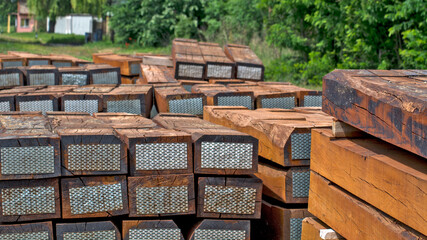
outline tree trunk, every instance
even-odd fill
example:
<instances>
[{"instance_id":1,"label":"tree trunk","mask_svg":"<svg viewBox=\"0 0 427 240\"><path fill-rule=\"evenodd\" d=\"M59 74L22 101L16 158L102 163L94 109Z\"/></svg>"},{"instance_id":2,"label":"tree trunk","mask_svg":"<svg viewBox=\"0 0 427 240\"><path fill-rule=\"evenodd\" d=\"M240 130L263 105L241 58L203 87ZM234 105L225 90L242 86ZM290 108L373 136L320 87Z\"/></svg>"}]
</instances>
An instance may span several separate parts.
<instances>
[{"instance_id":1,"label":"tree trunk","mask_svg":"<svg viewBox=\"0 0 427 240\"><path fill-rule=\"evenodd\" d=\"M49 24L49 33L54 33L54 29L56 24L56 19L52 20L53 19L50 19Z\"/></svg>"}]
</instances>

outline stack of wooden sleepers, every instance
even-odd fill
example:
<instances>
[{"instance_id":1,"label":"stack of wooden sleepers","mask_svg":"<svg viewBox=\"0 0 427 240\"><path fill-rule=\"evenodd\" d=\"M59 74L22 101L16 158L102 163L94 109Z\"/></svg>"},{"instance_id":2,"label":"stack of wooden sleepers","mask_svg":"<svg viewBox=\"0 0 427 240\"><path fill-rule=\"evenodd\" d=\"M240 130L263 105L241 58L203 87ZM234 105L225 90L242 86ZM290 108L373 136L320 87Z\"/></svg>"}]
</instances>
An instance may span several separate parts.
<instances>
[{"instance_id":1,"label":"stack of wooden sleepers","mask_svg":"<svg viewBox=\"0 0 427 240\"><path fill-rule=\"evenodd\" d=\"M312 130L331 130L333 118L321 112L320 108L296 108L291 110L277 109L263 109L251 110L241 107L207 106L204 113L205 120L246 133L257 139L259 143L258 152L260 159L257 176L263 181L264 186L263 190L262 215L261 220L255 225L253 230L256 234L256 239L273 239L278 240L301 239L302 220L307 216L311 216L307 210L309 192L310 170L311 159L310 152Z\"/></svg>"},{"instance_id":2,"label":"stack of wooden sleepers","mask_svg":"<svg viewBox=\"0 0 427 240\"><path fill-rule=\"evenodd\" d=\"M52 65L56 67L64 67L81 66L92 63L91 62L77 58L67 55L49 54L51 55L42 55L25 52L9 51L7 55L3 54L0 54L0 69L28 66L28 67L40 65Z\"/></svg>"},{"instance_id":3,"label":"stack of wooden sleepers","mask_svg":"<svg viewBox=\"0 0 427 240\"><path fill-rule=\"evenodd\" d=\"M317 129L312 131L311 172L308 211L316 217L304 220L303 231L304 239L317 239L330 233L332 228L344 238L351 239L427 239L427 83L427 70L335 70L323 78L323 105L322 110L336 118L332 129ZM331 236L326 239L339 239Z\"/></svg>"},{"instance_id":4,"label":"stack of wooden sleepers","mask_svg":"<svg viewBox=\"0 0 427 240\"><path fill-rule=\"evenodd\" d=\"M32 112L7 112L0 115L0 150L1 154L0 189L0 239L75 240L95 239L100 240L181 239L203 240L210 239L228 239L233 240L250 239L251 220L261 218L262 181L254 175L258 168L258 140L247 134L205 121L193 115L179 114L160 114L152 120L137 115L122 113L96 113L92 115L76 112L48 112L44 114Z\"/></svg>"}]
</instances>

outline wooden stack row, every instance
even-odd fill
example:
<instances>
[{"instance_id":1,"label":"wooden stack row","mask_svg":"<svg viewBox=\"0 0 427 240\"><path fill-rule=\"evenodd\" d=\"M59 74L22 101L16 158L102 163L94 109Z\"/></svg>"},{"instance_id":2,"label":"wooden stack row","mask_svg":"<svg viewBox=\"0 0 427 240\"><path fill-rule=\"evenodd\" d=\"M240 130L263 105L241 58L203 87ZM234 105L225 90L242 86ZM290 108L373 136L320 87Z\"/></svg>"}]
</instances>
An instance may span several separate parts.
<instances>
[{"instance_id":1,"label":"wooden stack row","mask_svg":"<svg viewBox=\"0 0 427 240\"><path fill-rule=\"evenodd\" d=\"M2 197L0 201L1 210L0 217L0 236L24 239L52 239L53 225L58 239L121 239L120 234L125 239L183 239L182 235L187 233L190 239L250 239L250 219L259 219L261 214L262 181L253 175L258 169L258 141L249 135L207 122L192 115L160 114L153 121L137 115L118 113L97 113L92 116L82 113L49 112L44 115L40 113L20 113L11 112L0 115L0 142L1 162L0 187ZM8 225L7 223L42 221L51 220L37 223ZM227 219L233 220L203 220L204 218ZM158 220L148 222L146 218ZM182 216L190 216L186 221ZM164 218L174 219L175 223Z\"/></svg>"},{"instance_id":2,"label":"wooden stack row","mask_svg":"<svg viewBox=\"0 0 427 240\"><path fill-rule=\"evenodd\" d=\"M56 67L63 67L82 66L91 63L91 62L73 57L68 55L60 55L56 54L44 55L34 54L26 52L10 51L6 54L0 54L0 69L13 68L26 66L30 67L40 65L52 65Z\"/></svg>"},{"instance_id":3,"label":"wooden stack row","mask_svg":"<svg viewBox=\"0 0 427 240\"><path fill-rule=\"evenodd\" d=\"M21 67L0 69L0 88L8 88L16 86L53 85L77 85L81 86L91 84L121 84L120 72L120 68L111 67L110 65L94 64L87 64L87 65L71 67L57 67L49 65L25 67Z\"/></svg>"},{"instance_id":4,"label":"wooden stack row","mask_svg":"<svg viewBox=\"0 0 427 240\"><path fill-rule=\"evenodd\" d=\"M372 70L335 70L323 78L323 111L336 118L332 130L321 129L312 131L311 168L309 202L308 211L347 239L426 239L427 231L427 153L426 126L427 120L427 70L398 70L394 71ZM308 224L303 230L309 239L314 239L317 231L312 231L314 224Z\"/></svg>"},{"instance_id":5,"label":"wooden stack row","mask_svg":"<svg viewBox=\"0 0 427 240\"><path fill-rule=\"evenodd\" d=\"M251 110L241 107L206 106L204 114L205 120L249 134L259 140L258 152L260 159L257 176L263 181L264 186L263 190L262 217L255 230L259 239L301 239L302 220L306 217L311 215L307 210L307 205L309 192L310 172L309 168L311 160L310 152L312 139L311 130L316 129L331 129L333 118L323 113L317 108L296 108L292 110L272 109L263 109Z\"/></svg>"}]
</instances>

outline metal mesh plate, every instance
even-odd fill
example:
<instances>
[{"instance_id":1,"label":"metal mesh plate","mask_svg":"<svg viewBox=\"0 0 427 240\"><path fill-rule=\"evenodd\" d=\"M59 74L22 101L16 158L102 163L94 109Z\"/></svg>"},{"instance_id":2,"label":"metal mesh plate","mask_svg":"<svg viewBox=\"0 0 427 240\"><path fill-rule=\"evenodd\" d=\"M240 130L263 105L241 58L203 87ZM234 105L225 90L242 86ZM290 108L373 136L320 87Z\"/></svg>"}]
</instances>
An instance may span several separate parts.
<instances>
[{"instance_id":1,"label":"metal mesh plate","mask_svg":"<svg viewBox=\"0 0 427 240\"><path fill-rule=\"evenodd\" d=\"M118 76L116 71L112 71L114 72L96 73L95 72L92 76L93 80L93 84L119 84L120 80L119 82Z\"/></svg>"},{"instance_id":2,"label":"metal mesh plate","mask_svg":"<svg viewBox=\"0 0 427 240\"><path fill-rule=\"evenodd\" d=\"M3 147L0 149L1 161L1 172L3 175L26 174L54 174L54 165L55 159L53 146L35 146L33 147Z\"/></svg>"},{"instance_id":3,"label":"metal mesh plate","mask_svg":"<svg viewBox=\"0 0 427 240\"><path fill-rule=\"evenodd\" d=\"M130 229L129 232L129 240L180 240L181 238L181 230L179 229L163 228L165 229Z\"/></svg>"},{"instance_id":4,"label":"metal mesh plate","mask_svg":"<svg viewBox=\"0 0 427 240\"><path fill-rule=\"evenodd\" d=\"M304 97L304 107L321 107L322 105L322 96L316 95L307 95L305 96Z\"/></svg>"},{"instance_id":5,"label":"metal mesh plate","mask_svg":"<svg viewBox=\"0 0 427 240\"><path fill-rule=\"evenodd\" d=\"M9 73L7 74L0 74L0 86L19 86L20 84L20 77L19 73Z\"/></svg>"},{"instance_id":6,"label":"metal mesh plate","mask_svg":"<svg viewBox=\"0 0 427 240\"><path fill-rule=\"evenodd\" d=\"M201 164L202 168L229 169L252 169L253 144L249 143L242 143L220 142L201 142Z\"/></svg>"},{"instance_id":7,"label":"metal mesh plate","mask_svg":"<svg viewBox=\"0 0 427 240\"><path fill-rule=\"evenodd\" d=\"M291 218L290 221L290 239L293 240L299 240L301 239L302 225L302 218Z\"/></svg>"},{"instance_id":8,"label":"metal mesh plate","mask_svg":"<svg viewBox=\"0 0 427 240\"><path fill-rule=\"evenodd\" d=\"M300 172L293 172L292 175L292 182L293 190L292 188L293 196L294 198L307 197L308 197L309 193L310 171L302 171Z\"/></svg>"},{"instance_id":9,"label":"metal mesh plate","mask_svg":"<svg viewBox=\"0 0 427 240\"><path fill-rule=\"evenodd\" d=\"M199 79L203 77L203 66L196 65L180 64L179 65L178 72L178 76L180 77L199 78Z\"/></svg>"},{"instance_id":10,"label":"metal mesh plate","mask_svg":"<svg viewBox=\"0 0 427 240\"><path fill-rule=\"evenodd\" d=\"M84 74L74 74L68 73L70 74L62 74L62 85L76 85L83 86L87 84L87 79L88 75Z\"/></svg>"},{"instance_id":11,"label":"metal mesh plate","mask_svg":"<svg viewBox=\"0 0 427 240\"><path fill-rule=\"evenodd\" d=\"M3 68L14 68L23 66L22 63L22 61L5 61L7 62L2 62L3 64Z\"/></svg>"},{"instance_id":12,"label":"metal mesh plate","mask_svg":"<svg viewBox=\"0 0 427 240\"><path fill-rule=\"evenodd\" d=\"M252 109L252 98L249 96L222 96L218 97L218 106L243 106L249 109Z\"/></svg>"},{"instance_id":13,"label":"metal mesh plate","mask_svg":"<svg viewBox=\"0 0 427 240\"><path fill-rule=\"evenodd\" d=\"M63 67L71 67L72 65L72 63L70 62L64 62L52 61L52 65L53 65L58 68Z\"/></svg>"},{"instance_id":14,"label":"metal mesh plate","mask_svg":"<svg viewBox=\"0 0 427 240\"><path fill-rule=\"evenodd\" d=\"M310 159L311 147L311 133L294 133L292 134L291 135L291 149L292 159Z\"/></svg>"},{"instance_id":15,"label":"metal mesh plate","mask_svg":"<svg viewBox=\"0 0 427 240\"><path fill-rule=\"evenodd\" d=\"M123 209L123 201L121 187L121 183L115 184L109 184L94 186L89 186L76 188L72 188L69 190L71 211L72 214L81 214L103 212L107 211L111 211Z\"/></svg>"},{"instance_id":16,"label":"metal mesh plate","mask_svg":"<svg viewBox=\"0 0 427 240\"><path fill-rule=\"evenodd\" d=\"M258 67L257 67L238 66L237 67L237 78L242 79L246 79L261 80L262 76L262 68Z\"/></svg>"},{"instance_id":17,"label":"metal mesh plate","mask_svg":"<svg viewBox=\"0 0 427 240\"><path fill-rule=\"evenodd\" d=\"M284 97L280 98L265 98L261 99L261 102L262 108L274 108L287 109L291 109L295 107L295 97Z\"/></svg>"},{"instance_id":18,"label":"metal mesh plate","mask_svg":"<svg viewBox=\"0 0 427 240\"><path fill-rule=\"evenodd\" d=\"M243 230L231 230L211 229L198 229L195 231L195 235L194 240L245 240L246 232Z\"/></svg>"},{"instance_id":19,"label":"metal mesh plate","mask_svg":"<svg viewBox=\"0 0 427 240\"><path fill-rule=\"evenodd\" d=\"M120 171L121 155L121 148L120 144L84 144L74 145L68 145L68 169L74 171L84 170L91 171Z\"/></svg>"},{"instance_id":20,"label":"metal mesh plate","mask_svg":"<svg viewBox=\"0 0 427 240\"><path fill-rule=\"evenodd\" d=\"M107 112L122 112L134 114L141 114L141 101L137 99L135 100L131 100L111 101L107 101Z\"/></svg>"},{"instance_id":21,"label":"metal mesh plate","mask_svg":"<svg viewBox=\"0 0 427 240\"><path fill-rule=\"evenodd\" d=\"M53 73L32 73L30 76L30 85L55 85L55 74Z\"/></svg>"},{"instance_id":22,"label":"metal mesh plate","mask_svg":"<svg viewBox=\"0 0 427 240\"><path fill-rule=\"evenodd\" d=\"M146 144L136 144L135 148L136 154L136 170L156 170L179 169L187 169L188 162L187 147L187 143L148 143Z\"/></svg>"},{"instance_id":23,"label":"metal mesh plate","mask_svg":"<svg viewBox=\"0 0 427 240\"><path fill-rule=\"evenodd\" d=\"M232 187L209 185L205 185L204 207L204 211L207 212L222 213L245 214L254 214L255 210L256 190L255 188L241 187Z\"/></svg>"},{"instance_id":24,"label":"metal mesh plate","mask_svg":"<svg viewBox=\"0 0 427 240\"><path fill-rule=\"evenodd\" d=\"M55 191L54 187L31 187L27 188L9 188L1 190L2 206L2 215L18 215L41 214L46 214L55 213Z\"/></svg>"},{"instance_id":25,"label":"metal mesh plate","mask_svg":"<svg viewBox=\"0 0 427 240\"><path fill-rule=\"evenodd\" d=\"M210 78L232 78L232 68L231 66L221 65L208 64L207 67L207 77Z\"/></svg>"},{"instance_id":26,"label":"metal mesh plate","mask_svg":"<svg viewBox=\"0 0 427 240\"><path fill-rule=\"evenodd\" d=\"M49 232L45 231L40 231L42 232L36 232L18 233L0 234L0 239L9 240L49 240Z\"/></svg>"},{"instance_id":27,"label":"metal mesh plate","mask_svg":"<svg viewBox=\"0 0 427 240\"><path fill-rule=\"evenodd\" d=\"M159 187L136 187L136 208L138 214L153 214L176 213L183 213L188 212L188 186L163 186Z\"/></svg>"},{"instance_id":28,"label":"metal mesh plate","mask_svg":"<svg viewBox=\"0 0 427 240\"><path fill-rule=\"evenodd\" d=\"M0 112L6 112L11 110L10 106L10 102L0 102Z\"/></svg>"},{"instance_id":29,"label":"metal mesh plate","mask_svg":"<svg viewBox=\"0 0 427 240\"><path fill-rule=\"evenodd\" d=\"M196 115L202 115L203 113L203 99L201 98L187 98L189 99L184 99L170 100L169 103L169 111L172 113L184 113Z\"/></svg>"},{"instance_id":30,"label":"metal mesh plate","mask_svg":"<svg viewBox=\"0 0 427 240\"><path fill-rule=\"evenodd\" d=\"M98 111L98 100L65 100L64 103L64 111L67 112L85 112L90 114L97 113Z\"/></svg>"},{"instance_id":31,"label":"metal mesh plate","mask_svg":"<svg viewBox=\"0 0 427 240\"><path fill-rule=\"evenodd\" d=\"M80 232L67 232L63 234L63 239L66 240L116 240L116 234L115 230L106 230L102 231L98 231Z\"/></svg>"},{"instance_id":32,"label":"metal mesh plate","mask_svg":"<svg viewBox=\"0 0 427 240\"><path fill-rule=\"evenodd\" d=\"M131 63L130 70L131 74L135 75L139 75L140 73L140 64L134 63L132 65Z\"/></svg>"},{"instance_id":33,"label":"metal mesh plate","mask_svg":"<svg viewBox=\"0 0 427 240\"><path fill-rule=\"evenodd\" d=\"M21 112L24 111L40 111L44 114L48 111L53 111L53 101L51 100L40 100L38 101L22 101L17 104L19 104L19 108Z\"/></svg>"},{"instance_id":34,"label":"metal mesh plate","mask_svg":"<svg viewBox=\"0 0 427 240\"><path fill-rule=\"evenodd\" d=\"M49 65L49 61L47 60L29 60L28 62L28 66L43 65Z\"/></svg>"}]
</instances>

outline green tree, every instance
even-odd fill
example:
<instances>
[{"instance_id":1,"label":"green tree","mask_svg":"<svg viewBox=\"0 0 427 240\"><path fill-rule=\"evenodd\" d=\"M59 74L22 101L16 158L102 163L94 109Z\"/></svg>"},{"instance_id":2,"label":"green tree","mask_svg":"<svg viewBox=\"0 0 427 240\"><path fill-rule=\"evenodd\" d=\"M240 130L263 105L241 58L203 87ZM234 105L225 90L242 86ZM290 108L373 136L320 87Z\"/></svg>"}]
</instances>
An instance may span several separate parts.
<instances>
[{"instance_id":1,"label":"green tree","mask_svg":"<svg viewBox=\"0 0 427 240\"><path fill-rule=\"evenodd\" d=\"M6 26L7 24L7 18L8 14L15 13L17 12L17 0L4 0L0 1L0 26Z\"/></svg>"}]
</instances>

